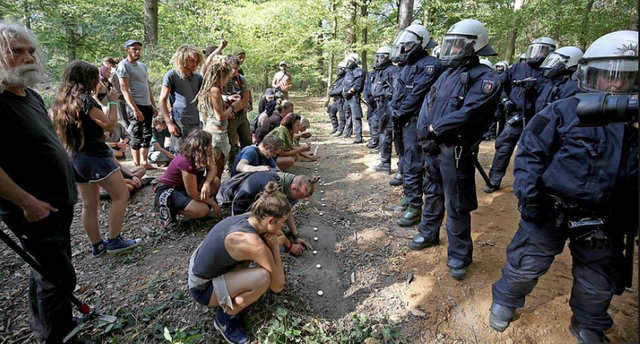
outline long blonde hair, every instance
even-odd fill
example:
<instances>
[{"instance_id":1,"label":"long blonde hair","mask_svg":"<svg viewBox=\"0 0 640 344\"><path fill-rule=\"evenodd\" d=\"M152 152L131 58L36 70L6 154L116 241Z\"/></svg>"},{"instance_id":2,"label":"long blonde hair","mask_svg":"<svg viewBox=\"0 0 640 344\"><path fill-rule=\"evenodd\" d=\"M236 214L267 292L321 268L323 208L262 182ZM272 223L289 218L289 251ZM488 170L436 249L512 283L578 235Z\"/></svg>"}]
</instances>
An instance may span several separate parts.
<instances>
[{"instance_id":1,"label":"long blonde hair","mask_svg":"<svg viewBox=\"0 0 640 344\"><path fill-rule=\"evenodd\" d=\"M206 118L210 115L209 111L213 111L213 101L210 97L210 92L213 88L224 85L220 85L222 81L233 73L233 68L228 59L222 56L215 56L208 67L205 71L203 77L203 84L197 96L199 112L202 117Z\"/></svg>"},{"instance_id":2,"label":"long blonde hair","mask_svg":"<svg viewBox=\"0 0 640 344\"><path fill-rule=\"evenodd\" d=\"M202 51L194 46L192 45L186 44L179 47L171 58L171 62L174 70L178 75L183 80L186 76L183 71L186 66L186 58L198 58L198 65L204 62L204 55Z\"/></svg>"}]
</instances>

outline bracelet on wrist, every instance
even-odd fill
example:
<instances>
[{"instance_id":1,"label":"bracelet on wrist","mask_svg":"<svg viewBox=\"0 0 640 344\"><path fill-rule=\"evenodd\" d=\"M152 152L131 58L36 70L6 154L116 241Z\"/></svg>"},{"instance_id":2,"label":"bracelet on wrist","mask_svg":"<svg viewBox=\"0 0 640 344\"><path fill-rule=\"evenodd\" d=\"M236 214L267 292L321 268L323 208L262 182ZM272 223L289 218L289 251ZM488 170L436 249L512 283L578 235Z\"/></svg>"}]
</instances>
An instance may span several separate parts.
<instances>
[{"instance_id":1,"label":"bracelet on wrist","mask_svg":"<svg viewBox=\"0 0 640 344\"><path fill-rule=\"evenodd\" d=\"M293 233L291 234L293 241L297 241L299 238L297 234L293 234Z\"/></svg>"},{"instance_id":2,"label":"bracelet on wrist","mask_svg":"<svg viewBox=\"0 0 640 344\"><path fill-rule=\"evenodd\" d=\"M286 246L285 249L287 253L290 253L293 245L292 241L291 243L290 241L288 246L284 245Z\"/></svg>"},{"instance_id":3,"label":"bracelet on wrist","mask_svg":"<svg viewBox=\"0 0 640 344\"><path fill-rule=\"evenodd\" d=\"M113 101L109 101L109 105L117 105L115 106L119 105L117 103Z\"/></svg>"}]
</instances>

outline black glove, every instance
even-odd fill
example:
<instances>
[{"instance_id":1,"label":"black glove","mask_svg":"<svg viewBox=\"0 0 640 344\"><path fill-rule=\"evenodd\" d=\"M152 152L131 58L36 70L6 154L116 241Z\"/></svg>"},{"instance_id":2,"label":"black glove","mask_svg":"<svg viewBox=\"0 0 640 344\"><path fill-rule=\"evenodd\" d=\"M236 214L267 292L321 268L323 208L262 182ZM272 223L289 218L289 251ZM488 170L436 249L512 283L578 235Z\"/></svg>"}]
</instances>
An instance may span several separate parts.
<instances>
[{"instance_id":1,"label":"black glove","mask_svg":"<svg viewBox=\"0 0 640 344\"><path fill-rule=\"evenodd\" d=\"M425 139L427 140L423 140L420 142L422 147L423 152L431 156L435 156L441 153L439 145L435 139Z\"/></svg>"},{"instance_id":2,"label":"black glove","mask_svg":"<svg viewBox=\"0 0 640 344\"><path fill-rule=\"evenodd\" d=\"M512 111L516 108L514 102L508 99L506 99L503 103L505 111Z\"/></svg>"},{"instance_id":3,"label":"black glove","mask_svg":"<svg viewBox=\"0 0 640 344\"><path fill-rule=\"evenodd\" d=\"M541 216L540 205L534 204L530 204L524 205L524 207L521 203L518 208L521 214L522 219L523 219L530 222L539 223L541 222Z\"/></svg>"}]
</instances>

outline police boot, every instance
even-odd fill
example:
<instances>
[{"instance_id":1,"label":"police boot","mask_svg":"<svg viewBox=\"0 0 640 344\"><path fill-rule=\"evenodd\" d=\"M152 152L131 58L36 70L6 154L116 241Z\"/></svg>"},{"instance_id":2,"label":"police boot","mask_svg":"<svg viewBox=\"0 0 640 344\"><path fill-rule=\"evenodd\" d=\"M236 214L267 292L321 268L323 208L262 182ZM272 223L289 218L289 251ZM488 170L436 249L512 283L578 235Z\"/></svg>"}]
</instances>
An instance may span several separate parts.
<instances>
[{"instance_id":1,"label":"police boot","mask_svg":"<svg viewBox=\"0 0 640 344\"><path fill-rule=\"evenodd\" d=\"M372 154L378 154L380 153L380 149L378 147L370 149L369 153L370 152Z\"/></svg>"},{"instance_id":2,"label":"police boot","mask_svg":"<svg viewBox=\"0 0 640 344\"><path fill-rule=\"evenodd\" d=\"M402 211L404 212L408 207L408 199L407 197L403 197L398 204L394 205L389 208L389 210L394 211Z\"/></svg>"},{"instance_id":3,"label":"police boot","mask_svg":"<svg viewBox=\"0 0 640 344\"><path fill-rule=\"evenodd\" d=\"M500 188L500 183L493 183L492 181L492 186L488 186L488 185L484 187L483 191L488 194L492 193L496 191Z\"/></svg>"},{"instance_id":4,"label":"police boot","mask_svg":"<svg viewBox=\"0 0 640 344\"><path fill-rule=\"evenodd\" d=\"M494 302L493 302L490 309L489 322L490 327L495 330L499 332L503 332L509 325L513 318L515 308L511 307L503 306Z\"/></svg>"},{"instance_id":5,"label":"police boot","mask_svg":"<svg viewBox=\"0 0 640 344\"><path fill-rule=\"evenodd\" d=\"M577 344L588 343L610 343L609 339L602 331L598 331L586 329L581 327L578 321L572 316L571 321L569 328L572 335L577 338Z\"/></svg>"},{"instance_id":6,"label":"police boot","mask_svg":"<svg viewBox=\"0 0 640 344\"><path fill-rule=\"evenodd\" d=\"M450 273L452 277L453 278L460 281L464 279L466 275L466 264L462 261L458 259L454 258L450 258L447 262L447 265L450 269Z\"/></svg>"},{"instance_id":7,"label":"police boot","mask_svg":"<svg viewBox=\"0 0 640 344\"><path fill-rule=\"evenodd\" d=\"M392 186L402 186L402 174L398 172L397 172L394 177L394 178L390 180L389 184Z\"/></svg>"},{"instance_id":8,"label":"police boot","mask_svg":"<svg viewBox=\"0 0 640 344\"><path fill-rule=\"evenodd\" d=\"M420 208L416 208L409 206L401 218L396 221L397 224L402 227L407 227L416 225L420 223L421 219L421 210Z\"/></svg>"},{"instance_id":9,"label":"police boot","mask_svg":"<svg viewBox=\"0 0 640 344\"><path fill-rule=\"evenodd\" d=\"M331 133L331 136L336 137L338 137L342 135L342 131L340 131L336 130L332 135Z\"/></svg>"},{"instance_id":10,"label":"police boot","mask_svg":"<svg viewBox=\"0 0 640 344\"><path fill-rule=\"evenodd\" d=\"M391 171L390 164L385 163L381 163L372 167L373 170L379 172L383 172L389 174L391 174Z\"/></svg>"},{"instance_id":11,"label":"police boot","mask_svg":"<svg viewBox=\"0 0 640 344\"><path fill-rule=\"evenodd\" d=\"M367 148L376 148L378 147L378 143L373 141L369 141L367 145Z\"/></svg>"},{"instance_id":12,"label":"police boot","mask_svg":"<svg viewBox=\"0 0 640 344\"><path fill-rule=\"evenodd\" d=\"M411 250L418 251L422 250L426 248L435 246L439 245L439 238L437 235L436 237L432 239L428 239L420 235L418 235L413 238L413 240L409 243L409 247Z\"/></svg>"}]
</instances>

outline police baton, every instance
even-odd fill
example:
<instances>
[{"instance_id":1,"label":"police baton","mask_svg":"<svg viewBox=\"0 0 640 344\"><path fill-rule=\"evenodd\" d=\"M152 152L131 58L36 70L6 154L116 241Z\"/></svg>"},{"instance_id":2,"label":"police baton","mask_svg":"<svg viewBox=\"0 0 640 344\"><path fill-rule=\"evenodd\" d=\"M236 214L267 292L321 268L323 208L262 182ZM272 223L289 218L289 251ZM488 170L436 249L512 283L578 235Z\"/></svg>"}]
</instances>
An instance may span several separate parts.
<instances>
[{"instance_id":1,"label":"police baton","mask_svg":"<svg viewBox=\"0 0 640 344\"><path fill-rule=\"evenodd\" d=\"M95 319L110 323L116 322L117 318L113 316L100 314L97 312L98 306L94 307L93 309L87 304L79 300L70 292L66 291L59 286L51 276L49 272L45 271L41 264L34 259L30 254L21 247L2 230L0 230L0 239L5 243L37 272L45 278L53 287L56 292L70 300L77 309L82 315L82 317L79 325L74 328L63 340L63 344L73 337L84 325L86 320L91 319Z\"/></svg>"},{"instance_id":2,"label":"police baton","mask_svg":"<svg viewBox=\"0 0 640 344\"><path fill-rule=\"evenodd\" d=\"M462 135L458 135L458 140L460 145L463 149L465 151L471 156L474 164L476 168L481 175L486 184L490 188L494 188L494 186L478 160L477 154L477 150L479 146L482 141L482 138L478 141L470 148L463 138Z\"/></svg>"}]
</instances>

